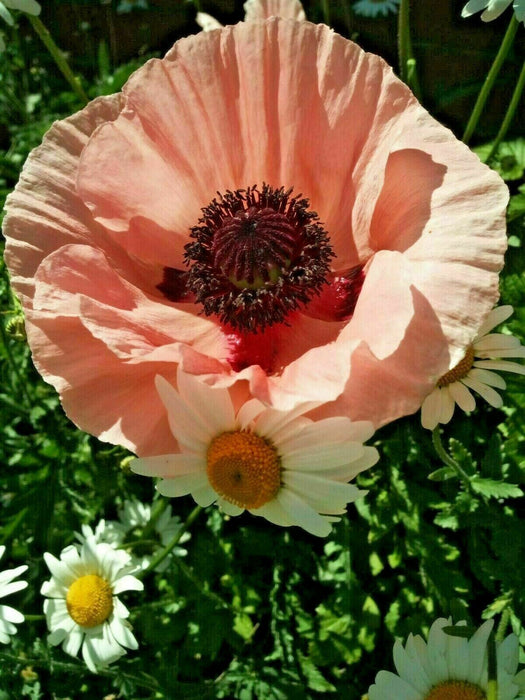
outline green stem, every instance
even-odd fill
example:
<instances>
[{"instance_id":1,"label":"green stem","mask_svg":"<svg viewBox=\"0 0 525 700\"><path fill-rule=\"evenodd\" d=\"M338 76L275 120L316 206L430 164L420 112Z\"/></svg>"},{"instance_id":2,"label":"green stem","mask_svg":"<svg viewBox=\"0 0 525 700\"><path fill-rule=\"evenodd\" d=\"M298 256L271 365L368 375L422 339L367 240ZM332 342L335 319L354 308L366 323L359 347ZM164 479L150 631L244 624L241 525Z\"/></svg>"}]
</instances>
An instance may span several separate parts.
<instances>
[{"instance_id":1,"label":"green stem","mask_svg":"<svg viewBox=\"0 0 525 700\"><path fill-rule=\"evenodd\" d=\"M322 10L324 23L329 26L330 24L330 11L329 4L328 0L322 0Z\"/></svg>"},{"instance_id":2,"label":"green stem","mask_svg":"<svg viewBox=\"0 0 525 700\"><path fill-rule=\"evenodd\" d=\"M487 75L477 99L463 135L463 142L468 143L476 128L483 111L486 102L495 82L497 76L508 54L514 40L519 24L513 12L512 16L499 50Z\"/></svg>"},{"instance_id":3,"label":"green stem","mask_svg":"<svg viewBox=\"0 0 525 700\"><path fill-rule=\"evenodd\" d=\"M498 700L497 668L496 641L494 635L491 633L488 640L487 649L488 684L487 685L487 700Z\"/></svg>"},{"instance_id":4,"label":"green stem","mask_svg":"<svg viewBox=\"0 0 525 700\"><path fill-rule=\"evenodd\" d=\"M503 641L508 623L510 618L511 611L509 605L502 610L501 618L496 631L495 638L496 644L500 645Z\"/></svg>"},{"instance_id":5,"label":"green stem","mask_svg":"<svg viewBox=\"0 0 525 700\"><path fill-rule=\"evenodd\" d=\"M9 337L8 339L2 322L0 322L0 333L7 360L18 382L27 410L31 409L32 402L23 377L21 375L17 364L11 351L9 343Z\"/></svg>"},{"instance_id":6,"label":"green stem","mask_svg":"<svg viewBox=\"0 0 525 700\"><path fill-rule=\"evenodd\" d=\"M89 99L77 78L73 73L69 65L62 52L54 42L49 31L37 16L27 15L34 29L48 50L55 62L57 66L75 93L85 105L88 103Z\"/></svg>"},{"instance_id":7,"label":"green stem","mask_svg":"<svg viewBox=\"0 0 525 700\"><path fill-rule=\"evenodd\" d=\"M410 31L410 0L401 0L398 16L398 55L400 75L402 80L410 87L418 99L420 99L421 93L419 82L416 69L416 61L413 52Z\"/></svg>"},{"instance_id":8,"label":"green stem","mask_svg":"<svg viewBox=\"0 0 525 700\"><path fill-rule=\"evenodd\" d=\"M26 622L29 622L42 621L46 619L46 616L42 614L24 614L24 618Z\"/></svg>"},{"instance_id":9,"label":"green stem","mask_svg":"<svg viewBox=\"0 0 525 700\"><path fill-rule=\"evenodd\" d=\"M69 663L56 660L50 660L39 658L23 657L6 652L0 651L0 661L7 662L5 668L15 668L19 665L47 669L53 669L64 673L85 675L85 665L79 661L76 663ZM154 692L159 691L159 683L155 678L143 672L139 676L126 672L121 669L112 669L104 667L97 670L98 675L114 679L123 679Z\"/></svg>"},{"instance_id":10,"label":"green stem","mask_svg":"<svg viewBox=\"0 0 525 700\"><path fill-rule=\"evenodd\" d=\"M154 556L146 569L140 573L134 574L137 578L141 579L152 572L169 554L179 542L186 531L187 531L203 509L201 506L196 506L192 511L185 522L169 543Z\"/></svg>"},{"instance_id":11,"label":"green stem","mask_svg":"<svg viewBox=\"0 0 525 700\"><path fill-rule=\"evenodd\" d=\"M525 84L525 63L524 61L520 75L517 82L511 99L501 126L495 138L490 152L484 162L490 162L497 152L500 144L506 134L515 115Z\"/></svg>"},{"instance_id":12,"label":"green stem","mask_svg":"<svg viewBox=\"0 0 525 700\"><path fill-rule=\"evenodd\" d=\"M495 679L491 679L488 681L487 690L487 700L498 700L498 691L497 682Z\"/></svg>"},{"instance_id":13,"label":"green stem","mask_svg":"<svg viewBox=\"0 0 525 700\"><path fill-rule=\"evenodd\" d=\"M432 431L432 441L436 452L445 465L455 470L458 475L469 489L471 488L469 475L464 471L460 464L447 453L442 443L439 425Z\"/></svg>"}]
</instances>

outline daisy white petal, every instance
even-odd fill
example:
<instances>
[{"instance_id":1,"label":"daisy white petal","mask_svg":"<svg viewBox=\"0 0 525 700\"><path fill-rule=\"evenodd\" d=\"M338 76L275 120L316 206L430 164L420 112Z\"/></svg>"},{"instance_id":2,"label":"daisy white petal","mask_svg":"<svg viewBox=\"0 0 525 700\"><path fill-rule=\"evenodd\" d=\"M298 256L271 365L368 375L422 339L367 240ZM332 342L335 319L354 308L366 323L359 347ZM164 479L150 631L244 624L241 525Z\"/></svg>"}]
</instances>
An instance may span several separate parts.
<instances>
[{"instance_id":1,"label":"daisy white petal","mask_svg":"<svg viewBox=\"0 0 525 700\"><path fill-rule=\"evenodd\" d=\"M499 352L502 351L514 350L520 348L520 340L514 336L497 333L487 335L474 343L474 348L478 357L481 352L490 354L500 357Z\"/></svg>"},{"instance_id":2,"label":"daisy white petal","mask_svg":"<svg viewBox=\"0 0 525 700\"><path fill-rule=\"evenodd\" d=\"M64 560L72 561L71 547L63 550L59 561L48 553L45 559L52 573L52 579L41 587L43 595L60 592L62 597L45 600L44 609L49 630L48 641L51 645L61 644L65 653L76 656L80 649L85 663L92 672L96 673L97 669L110 664L126 652L110 632L110 628L123 624L122 619L129 614L116 595L125 590L143 590L143 584L128 573L132 560L126 552L114 549L109 543L97 542L93 534L77 546L77 560L74 564L75 575L65 589L58 585L52 585L56 571L63 576Z\"/></svg>"},{"instance_id":3,"label":"daisy white petal","mask_svg":"<svg viewBox=\"0 0 525 700\"><path fill-rule=\"evenodd\" d=\"M284 488L280 490L277 498L280 504L287 513L291 521L311 534L323 537L328 535L331 530L331 524L310 506L299 496L294 493L289 489Z\"/></svg>"},{"instance_id":4,"label":"daisy white petal","mask_svg":"<svg viewBox=\"0 0 525 700\"><path fill-rule=\"evenodd\" d=\"M469 375L463 378L462 381L465 385L478 393L491 405L496 408L500 408L503 404L503 399L495 390L479 381Z\"/></svg>"},{"instance_id":5,"label":"daisy white petal","mask_svg":"<svg viewBox=\"0 0 525 700\"><path fill-rule=\"evenodd\" d=\"M504 379L494 372L480 368L474 368L474 365L468 376L475 380L491 387L504 390L507 386Z\"/></svg>"},{"instance_id":6,"label":"daisy white petal","mask_svg":"<svg viewBox=\"0 0 525 700\"><path fill-rule=\"evenodd\" d=\"M146 476L153 476L167 478L174 476L192 475L202 471L201 464L198 456L192 454L185 453L173 455L163 455L159 456L135 459L132 463L132 470L137 473Z\"/></svg>"},{"instance_id":7,"label":"daisy white petal","mask_svg":"<svg viewBox=\"0 0 525 700\"><path fill-rule=\"evenodd\" d=\"M3 0L3 3L6 7L33 15L39 15L41 10L40 4L34 0Z\"/></svg>"},{"instance_id":8,"label":"daisy white petal","mask_svg":"<svg viewBox=\"0 0 525 700\"><path fill-rule=\"evenodd\" d=\"M495 370L506 371L515 373L520 374L525 374L525 366L517 363L500 360L479 360L474 362L473 366L478 368L482 368L491 370Z\"/></svg>"},{"instance_id":9,"label":"daisy white petal","mask_svg":"<svg viewBox=\"0 0 525 700\"><path fill-rule=\"evenodd\" d=\"M197 12L196 19L196 23L205 31L210 31L221 28L223 26L220 22L210 15L206 13L202 12Z\"/></svg>"},{"instance_id":10,"label":"daisy white petal","mask_svg":"<svg viewBox=\"0 0 525 700\"><path fill-rule=\"evenodd\" d=\"M440 421L440 408L441 406L440 389L436 386L431 393L424 399L421 409L421 423L424 428L432 430L437 426Z\"/></svg>"},{"instance_id":11,"label":"daisy white petal","mask_svg":"<svg viewBox=\"0 0 525 700\"><path fill-rule=\"evenodd\" d=\"M6 644L9 642L9 638L17 631L15 625L24 621L24 615L10 606L1 604L0 607L0 642ZM6 570L0 573L0 599L26 588L29 584L25 581L14 581L15 578L27 570L27 565L23 565L14 569ZM5 546L0 546L0 560L5 552Z\"/></svg>"},{"instance_id":12,"label":"daisy white petal","mask_svg":"<svg viewBox=\"0 0 525 700\"><path fill-rule=\"evenodd\" d=\"M231 503L224 499L217 499L217 504L227 515L234 516L240 515L245 509L232 503Z\"/></svg>"},{"instance_id":13,"label":"daisy white petal","mask_svg":"<svg viewBox=\"0 0 525 700\"><path fill-rule=\"evenodd\" d=\"M202 448L206 444L206 440L208 436L208 430L205 422L199 415L194 412L192 407L185 404L180 395L168 381L158 375L155 380L156 387L162 401L167 411L171 430L174 436L181 447L191 450Z\"/></svg>"},{"instance_id":14,"label":"daisy white petal","mask_svg":"<svg viewBox=\"0 0 525 700\"><path fill-rule=\"evenodd\" d=\"M450 394L460 409L466 412L470 412L474 410L476 406L475 398L466 386L460 382L454 382L449 387Z\"/></svg>"},{"instance_id":15,"label":"daisy white petal","mask_svg":"<svg viewBox=\"0 0 525 700\"><path fill-rule=\"evenodd\" d=\"M172 478L171 476L166 478L158 484L159 493L165 496L172 497L186 495L193 492L193 490L202 488L204 486L208 483L205 472L201 471L194 474L184 475L176 475Z\"/></svg>"},{"instance_id":16,"label":"daisy white petal","mask_svg":"<svg viewBox=\"0 0 525 700\"><path fill-rule=\"evenodd\" d=\"M494 308L488 315L485 321L481 326L475 338L474 342L491 332L495 328L512 316L514 310L511 305L503 305Z\"/></svg>"},{"instance_id":17,"label":"daisy white petal","mask_svg":"<svg viewBox=\"0 0 525 700\"><path fill-rule=\"evenodd\" d=\"M440 413L440 422L444 424L449 423L452 418L454 412L455 404L448 387L444 387L440 393L441 404Z\"/></svg>"}]
</instances>

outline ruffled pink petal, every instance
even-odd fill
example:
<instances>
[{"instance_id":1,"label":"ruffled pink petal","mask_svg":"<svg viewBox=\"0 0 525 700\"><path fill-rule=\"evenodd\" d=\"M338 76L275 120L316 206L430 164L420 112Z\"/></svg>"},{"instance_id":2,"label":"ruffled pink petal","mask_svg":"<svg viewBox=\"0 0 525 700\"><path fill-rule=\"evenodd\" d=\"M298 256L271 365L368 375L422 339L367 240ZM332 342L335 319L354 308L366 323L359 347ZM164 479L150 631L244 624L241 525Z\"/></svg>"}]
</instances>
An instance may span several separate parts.
<instances>
[{"instance_id":1,"label":"ruffled pink petal","mask_svg":"<svg viewBox=\"0 0 525 700\"><path fill-rule=\"evenodd\" d=\"M96 99L83 110L62 121L55 123L47 133L41 146L32 151L26 163L15 191L7 197L6 206L7 212L3 224L3 231L6 238L5 258L10 270L11 282L15 290L25 303L30 304L34 291L34 274L43 258L57 248L72 242L86 243L107 247L107 238L102 230L92 219L90 213L76 193L75 184L79 157L91 134L98 124L115 119L118 115L121 103L120 94Z\"/></svg>"},{"instance_id":2,"label":"ruffled pink petal","mask_svg":"<svg viewBox=\"0 0 525 700\"><path fill-rule=\"evenodd\" d=\"M155 389L154 378L156 374L171 374L174 366L164 363L147 363L139 365L128 365L120 360L101 342L97 340L76 320L41 313L34 315L31 311L27 317L26 327L35 365L48 382L60 393L63 407L70 419L79 427L104 441L125 446L139 454L161 454L177 451L177 446L169 428L165 410Z\"/></svg>"},{"instance_id":3,"label":"ruffled pink petal","mask_svg":"<svg viewBox=\"0 0 525 700\"><path fill-rule=\"evenodd\" d=\"M440 377L449 367L448 345L439 321L427 300L412 287L412 304L414 312L399 345L391 355L379 362L365 342L360 343L349 357L349 371L343 392L338 399L315 410L312 414L316 419L327 416L347 415L353 420L370 420L376 428L397 418L417 411Z\"/></svg>"},{"instance_id":4,"label":"ruffled pink petal","mask_svg":"<svg viewBox=\"0 0 525 700\"><path fill-rule=\"evenodd\" d=\"M301 21L305 20L306 16L302 4L297 0L248 0L244 3L245 17L245 21L263 20L268 18L274 16Z\"/></svg>"}]
</instances>

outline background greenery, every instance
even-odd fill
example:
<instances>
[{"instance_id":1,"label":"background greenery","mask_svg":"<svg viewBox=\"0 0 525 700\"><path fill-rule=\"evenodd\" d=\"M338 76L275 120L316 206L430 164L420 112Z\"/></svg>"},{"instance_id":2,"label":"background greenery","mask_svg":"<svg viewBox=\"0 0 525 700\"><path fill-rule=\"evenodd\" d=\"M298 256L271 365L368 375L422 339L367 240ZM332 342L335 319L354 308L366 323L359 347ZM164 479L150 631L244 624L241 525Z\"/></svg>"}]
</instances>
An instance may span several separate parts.
<instances>
[{"instance_id":1,"label":"background greenery","mask_svg":"<svg viewBox=\"0 0 525 700\"><path fill-rule=\"evenodd\" d=\"M525 390L518 377L506 375L505 409L496 410L482 403L470 419L459 412L445 431L445 445L467 474L462 480L445 470L416 414L386 427L373 438L382 456L378 465L357 480L369 495L353 507L327 540L316 539L295 528L286 530L246 514L230 520L211 507L194 523L186 558L174 558L168 570L146 577L144 594L125 595L140 648L95 677L81 662L47 646L40 585L50 576L41 556L45 550L58 556L84 522L95 526L100 518L115 519L118 505L133 496L149 503L155 497L152 481L130 474L125 450L104 444L76 429L64 415L55 392L35 373L24 338L23 321L2 263L0 270L1 321L0 368L0 543L8 545L0 570L27 562L29 587L7 601L28 616L10 645L0 648L0 698L192 698L287 699L329 696L359 700L381 668L390 668L393 639L426 630L436 617L447 614L476 624L495 615L508 632L512 627L524 645L525 542L521 486L524 482ZM62 38L89 97L118 91L131 72L152 55L159 55L181 34L194 32L194 3L171 2L176 25L159 34L167 3L150 1L148 9L123 10L123 3L55 2L44 9L58 44ZM25 19L20 15L15 29L4 28L7 49L0 59L0 205L16 182L22 164L54 119L63 118L82 106ZM525 141L518 136L518 120L493 164L507 180L513 196L509 210L509 249L501 283L502 302L516 307L507 328L521 338L525 320L524 230L525 226ZM428 84L433 67L422 61L424 103L461 134L475 95L504 30L505 20L486 27L468 78ZM305 2L311 20L328 19L340 31L395 62L395 19L360 20L351 13L351 3ZM488 113L495 114L521 58L513 51ZM200 3L201 7L227 22L242 17L241 3ZM449 3L450 25L440 27L446 37L453 31L478 32L458 21L462 3ZM424 57L430 33L416 23L413 45ZM171 503L183 521L195 506L190 496ZM499 126L486 116L477 133L489 138ZM104 16L106 33L93 31ZM443 55L455 53L445 42Z\"/></svg>"}]
</instances>

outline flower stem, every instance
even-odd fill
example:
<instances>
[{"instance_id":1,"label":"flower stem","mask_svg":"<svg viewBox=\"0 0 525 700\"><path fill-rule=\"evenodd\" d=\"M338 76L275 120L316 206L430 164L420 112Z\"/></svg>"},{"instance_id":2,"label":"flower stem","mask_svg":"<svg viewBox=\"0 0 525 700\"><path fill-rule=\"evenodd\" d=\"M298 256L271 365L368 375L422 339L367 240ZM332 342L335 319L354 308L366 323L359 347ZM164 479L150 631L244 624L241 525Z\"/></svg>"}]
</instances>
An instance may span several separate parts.
<instances>
[{"instance_id":1,"label":"flower stem","mask_svg":"<svg viewBox=\"0 0 525 700\"><path fill-rule=\"evenodd\" d=\"M48 50L55 62L57 66L75 93L84 104L88 103L89 99L77 78L73 73L64 55L53 40L49 31L38 17L31 15L27 15L34 29Z\"/></svg>"},{"instance_id":2,"label":"flower stem","mask_svg":"<svg viewBox=\"0 0 525 700\"><path fill-rule=\"evenodd\" d=\"M458 462L451 457L446 451L442 443L439 425L434 428L432 432L432 441L436 452L445 465L453 469L457 472L458 475L468 488L470 489L470 478Z\"/></svg>"},{"instance_id":3,"label":"flower stem","mask_svg":"<svg viewBox=\"0 0 525 700\"><path fill-rule=\"evenodd\" d=\"M416 69L416 61L413 52L410 34L410 0L401 0L398 17L398 54L400 75L402 80L410 87L418 99L420 99L421 93L419 82Z\"/></svg>"},{"instance_id":4,"label":"flower stem","mask_svg":"<svg viewBox=\"0 0 525 700\"><path fill-rule=\"evenodd\" d=\"M141 579L153 571L169 554L179 542L184 534L191 526L194 521L203 509L201 506L196 506L189 515L185 522L169 543L154 556L153 556L149 565L144 571L134 574L137 578Z\"/></svg>"},{"instance_id":5,"label":"flower stem","mask_svg":"<svg viewBox=\"0 0 525 700\"><path fill-rule=\"evenodd\" d=\"M22 377L16 361L11 351L9 343L10 339L6 336L6 332L2 322L0 322L0 334L7 361L10 366L18 384L22 394L22 398L28 410L30 410L32 402L24 378Z\"/></svg>"},{"instance_id":6,"label":"flower stem","mask_svg":"<svg viewBox=\"0 0 525 700\"><path fill-rule=\"evenodd\" d=\"M495 638L496 643L499 644L503 641L510 616L510 609L507 605L502 611L501 618L496 631Z\"/></svg>"},{"instance_id":7,"label":"flower stem","mask_svg":"<svg viewBox=\"0 0 525 700\"><path fill-rule=\"evenodd\" d=\"M329 4L328 0L322 0L322 8L324 23L329 26L330 24L330 11Z\"/></svg>"},{"instance_id":8,"label":"flower stem","mask_svg":"<svg viewBox=\"0 0 525 700\"><path fill-rule=\"evenodd\" d=\"M497 76L509 52L519 25L518 21L513 13L508 27L499 50L487 75L477 99L463 135L463 141L467 144L474 132L481 116L486 102L495 82Z\"/></svg>"},{"instance_id":9,"label":"flower stem","mask_svg":"<svg viewBox=\"0 0 525 700\"><path fill-rule=\"evenodd\" d=\"M487 645L487 662L488 672L487 695L487 700L498 700L497 668L497 658L496 647L497 643L493 633L491 633Z\"/></svg>"},{"instance_id":10,"label":"flower stem","mask_svg":"<svg viewBox=\"0 0 525 700\"><path fill-rule=\"evenodd\" d=\"M524 61L520 75L517 82L507 110L500 128L495 138L490 152L484 162L490 162L497 152L500 144L506 134L515 115L525 84L525 63Z\"/></svg>"}]
</instances>

